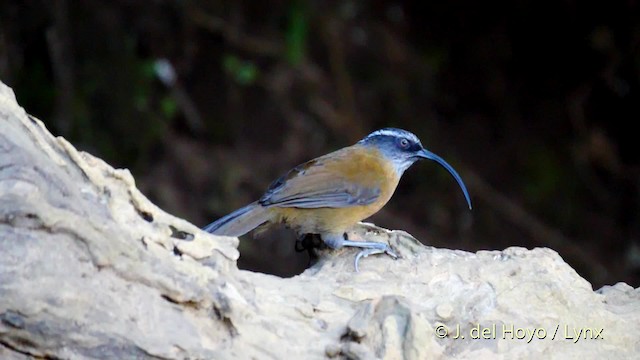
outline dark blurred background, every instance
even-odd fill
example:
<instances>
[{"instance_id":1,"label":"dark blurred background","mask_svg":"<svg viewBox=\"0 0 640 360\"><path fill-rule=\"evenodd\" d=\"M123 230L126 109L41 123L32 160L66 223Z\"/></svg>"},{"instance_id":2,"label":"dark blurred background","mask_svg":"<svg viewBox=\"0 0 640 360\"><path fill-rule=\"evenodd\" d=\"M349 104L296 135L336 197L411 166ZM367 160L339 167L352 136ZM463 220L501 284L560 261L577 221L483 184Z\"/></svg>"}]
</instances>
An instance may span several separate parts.
<instances>
[{"instance_id":1,"label":"dark blurred background","mask_svg":"<svg viewBox=\"0 0 640 360\"><path fill-rule=\"evenodd\" d=\"M640 5L637 0L598 2L559 0L466 1L271 1L0 1L0 79L13 88L22 107L45 122L50 130L117 167L130 168L143 192L165 210L201 226L258 198L271 181L296 164L350 144L377 128L392 126L415 131L427 148L451 162L466 182L475 207L469 212L458 186L446 171L434 163L420 163L407 172L391 202L371 220L384 227L405 230L432 246L473 251L513 246L553 248L596 288L621 281L640 286L640 173L637 123L640 118ZM294 235L278 229L256 239L249 237L240 242L241 267L288 277L307 267L308 255L294 252Z\"/></svg>"}]
</instances>

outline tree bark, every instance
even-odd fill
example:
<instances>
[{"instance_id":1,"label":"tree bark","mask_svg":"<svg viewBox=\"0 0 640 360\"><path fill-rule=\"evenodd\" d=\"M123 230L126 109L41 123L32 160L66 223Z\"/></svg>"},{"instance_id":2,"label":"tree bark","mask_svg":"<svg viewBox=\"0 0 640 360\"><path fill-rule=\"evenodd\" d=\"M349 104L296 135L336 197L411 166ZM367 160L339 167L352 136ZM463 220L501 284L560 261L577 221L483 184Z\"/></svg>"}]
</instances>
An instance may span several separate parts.
<instances>
[{"instance_id":1,"label":"tree bark","mask_svg":"<svg viewBox=\"0 0 640 360\"><path fill-rule=\"evenodd\" d=\"M158 358L162 359L289 358L392 358L419 359L457 356L462 358L542 356L628 358L640 353L640 291L622 283L595 291L552 250L513 248L475 253L426 247L403 231L390 231L363 223L349 236L389 242L402 258L395 261L384 255L361 260L361 273L353 272L353 249L324 253L318 262L302 274L288 279L237 269L238 239L213 236L153 205L137 188L128 169L115 169L87 153L78 151L63 138L51 136L41 121L27 114L17 103L11 90L0 82L0 358L20 359L34 357L69 358Z\"/></svg>"}]
</instances>

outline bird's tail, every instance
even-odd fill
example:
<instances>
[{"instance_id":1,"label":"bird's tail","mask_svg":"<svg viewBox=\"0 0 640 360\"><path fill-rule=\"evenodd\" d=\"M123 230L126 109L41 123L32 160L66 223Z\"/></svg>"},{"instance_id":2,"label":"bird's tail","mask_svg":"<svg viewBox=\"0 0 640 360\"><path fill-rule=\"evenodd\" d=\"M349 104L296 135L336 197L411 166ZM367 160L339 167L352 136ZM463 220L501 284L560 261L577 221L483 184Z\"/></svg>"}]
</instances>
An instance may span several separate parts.
<instances>
[{"instance_id":1,"label":"bird's tail","mask_svg":"<svg viewBox=\"0 0 640 360\"><path fill-rule=\"evenodd\" d=\"M240 236L245 234L257 227L270 220L270 215L267 209L262 206L258 202L254 202L231 213L204 227L203 230L215 235L232 236Z\"/></svg>"}]
</instances>

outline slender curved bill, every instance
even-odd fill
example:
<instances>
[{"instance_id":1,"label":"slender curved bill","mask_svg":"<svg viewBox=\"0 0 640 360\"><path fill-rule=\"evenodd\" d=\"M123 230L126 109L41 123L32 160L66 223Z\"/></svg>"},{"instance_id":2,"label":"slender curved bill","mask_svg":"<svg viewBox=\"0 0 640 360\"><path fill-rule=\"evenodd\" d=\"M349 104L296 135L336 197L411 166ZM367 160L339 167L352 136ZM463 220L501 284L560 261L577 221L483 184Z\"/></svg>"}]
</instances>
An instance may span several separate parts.
<instances>
[{"instance_id":1,"label":"slender curved bill","mask_svg":"<svg viewBox=\"0 0 640 360\"><path fill-rule=\"evenodd\" d=\"M468 204L469 209L472 209L471 200L465 185L458 173L443 159L437 155L425 149L417 153L419 157L435 161L444 167L454 178L457 182L461 188L466 200Z\"/></svg>"}]
</instances>

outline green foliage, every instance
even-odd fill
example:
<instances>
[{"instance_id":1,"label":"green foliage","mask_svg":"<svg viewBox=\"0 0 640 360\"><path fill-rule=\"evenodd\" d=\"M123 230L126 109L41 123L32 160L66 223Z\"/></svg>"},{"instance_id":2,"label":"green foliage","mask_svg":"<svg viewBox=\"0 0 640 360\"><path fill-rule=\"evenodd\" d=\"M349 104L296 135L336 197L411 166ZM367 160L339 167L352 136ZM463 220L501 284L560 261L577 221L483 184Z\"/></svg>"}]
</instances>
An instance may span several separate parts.
<instances>
[{"instance_id":1,"label":"green foliage","mask_svg":"<svg viewBox=\"0 0 640 360\"><path fill-rule=\"evenodd\" d=\"M308 29L308 23L306 15L306 7L304 1L300 0L292 2L289 15L289 22L286 34L286 59L293 65L299 64L306 52L306 48Z\"/></svg>"},{"instance_id":2,"label":"green foliage","mask_svg":"<svg viewBox=\"0 0 640 360\"><path fill-rule=\"evenodd\" d=\"M156 75L156 61L154 60L149 59L141 61L138 67L138 72L143 79L151 81L149 80L155 79Z\"/></svg>"},{"instance_id":3,"label":"green foliage","mask_svg":"<svg viewBox=\"0 0 640 360\"><path fill-rule=\"evenodd\" d=\"M170 96L166 96L161 99L161 101L160 106L163 114L166 118L171 119L177 114L178 108L176 101L171 97Z\"/></svg>"},{"instance_id":4,"label":"green foliage","mask_svg":"<svg viewBox=\"0 0 640 360\"><path fill-rule=\"evenodd\" d=\"M235 55L231 54L226 54L223 59L222 64L223 64L223 68L228 75L232 77L235 81L241 85L250 85L256 81L259 72L258 69L253 62L249 61L242 60Z\"/></svg>"},{"instance_id":5,"label":"green foliage","mask_svg":"<svg viewBox=\"0 0 640 360\"><path fill-rule=\"evenodd\" d=\"M134 106L138 111L147 112L150 106L151 85L155 77L154 61L150 60L140 60L135 66L134 74L137 74L136 79L136 86L132 89L133 93L133 102Z\"/></svg>"}]
</instances>

